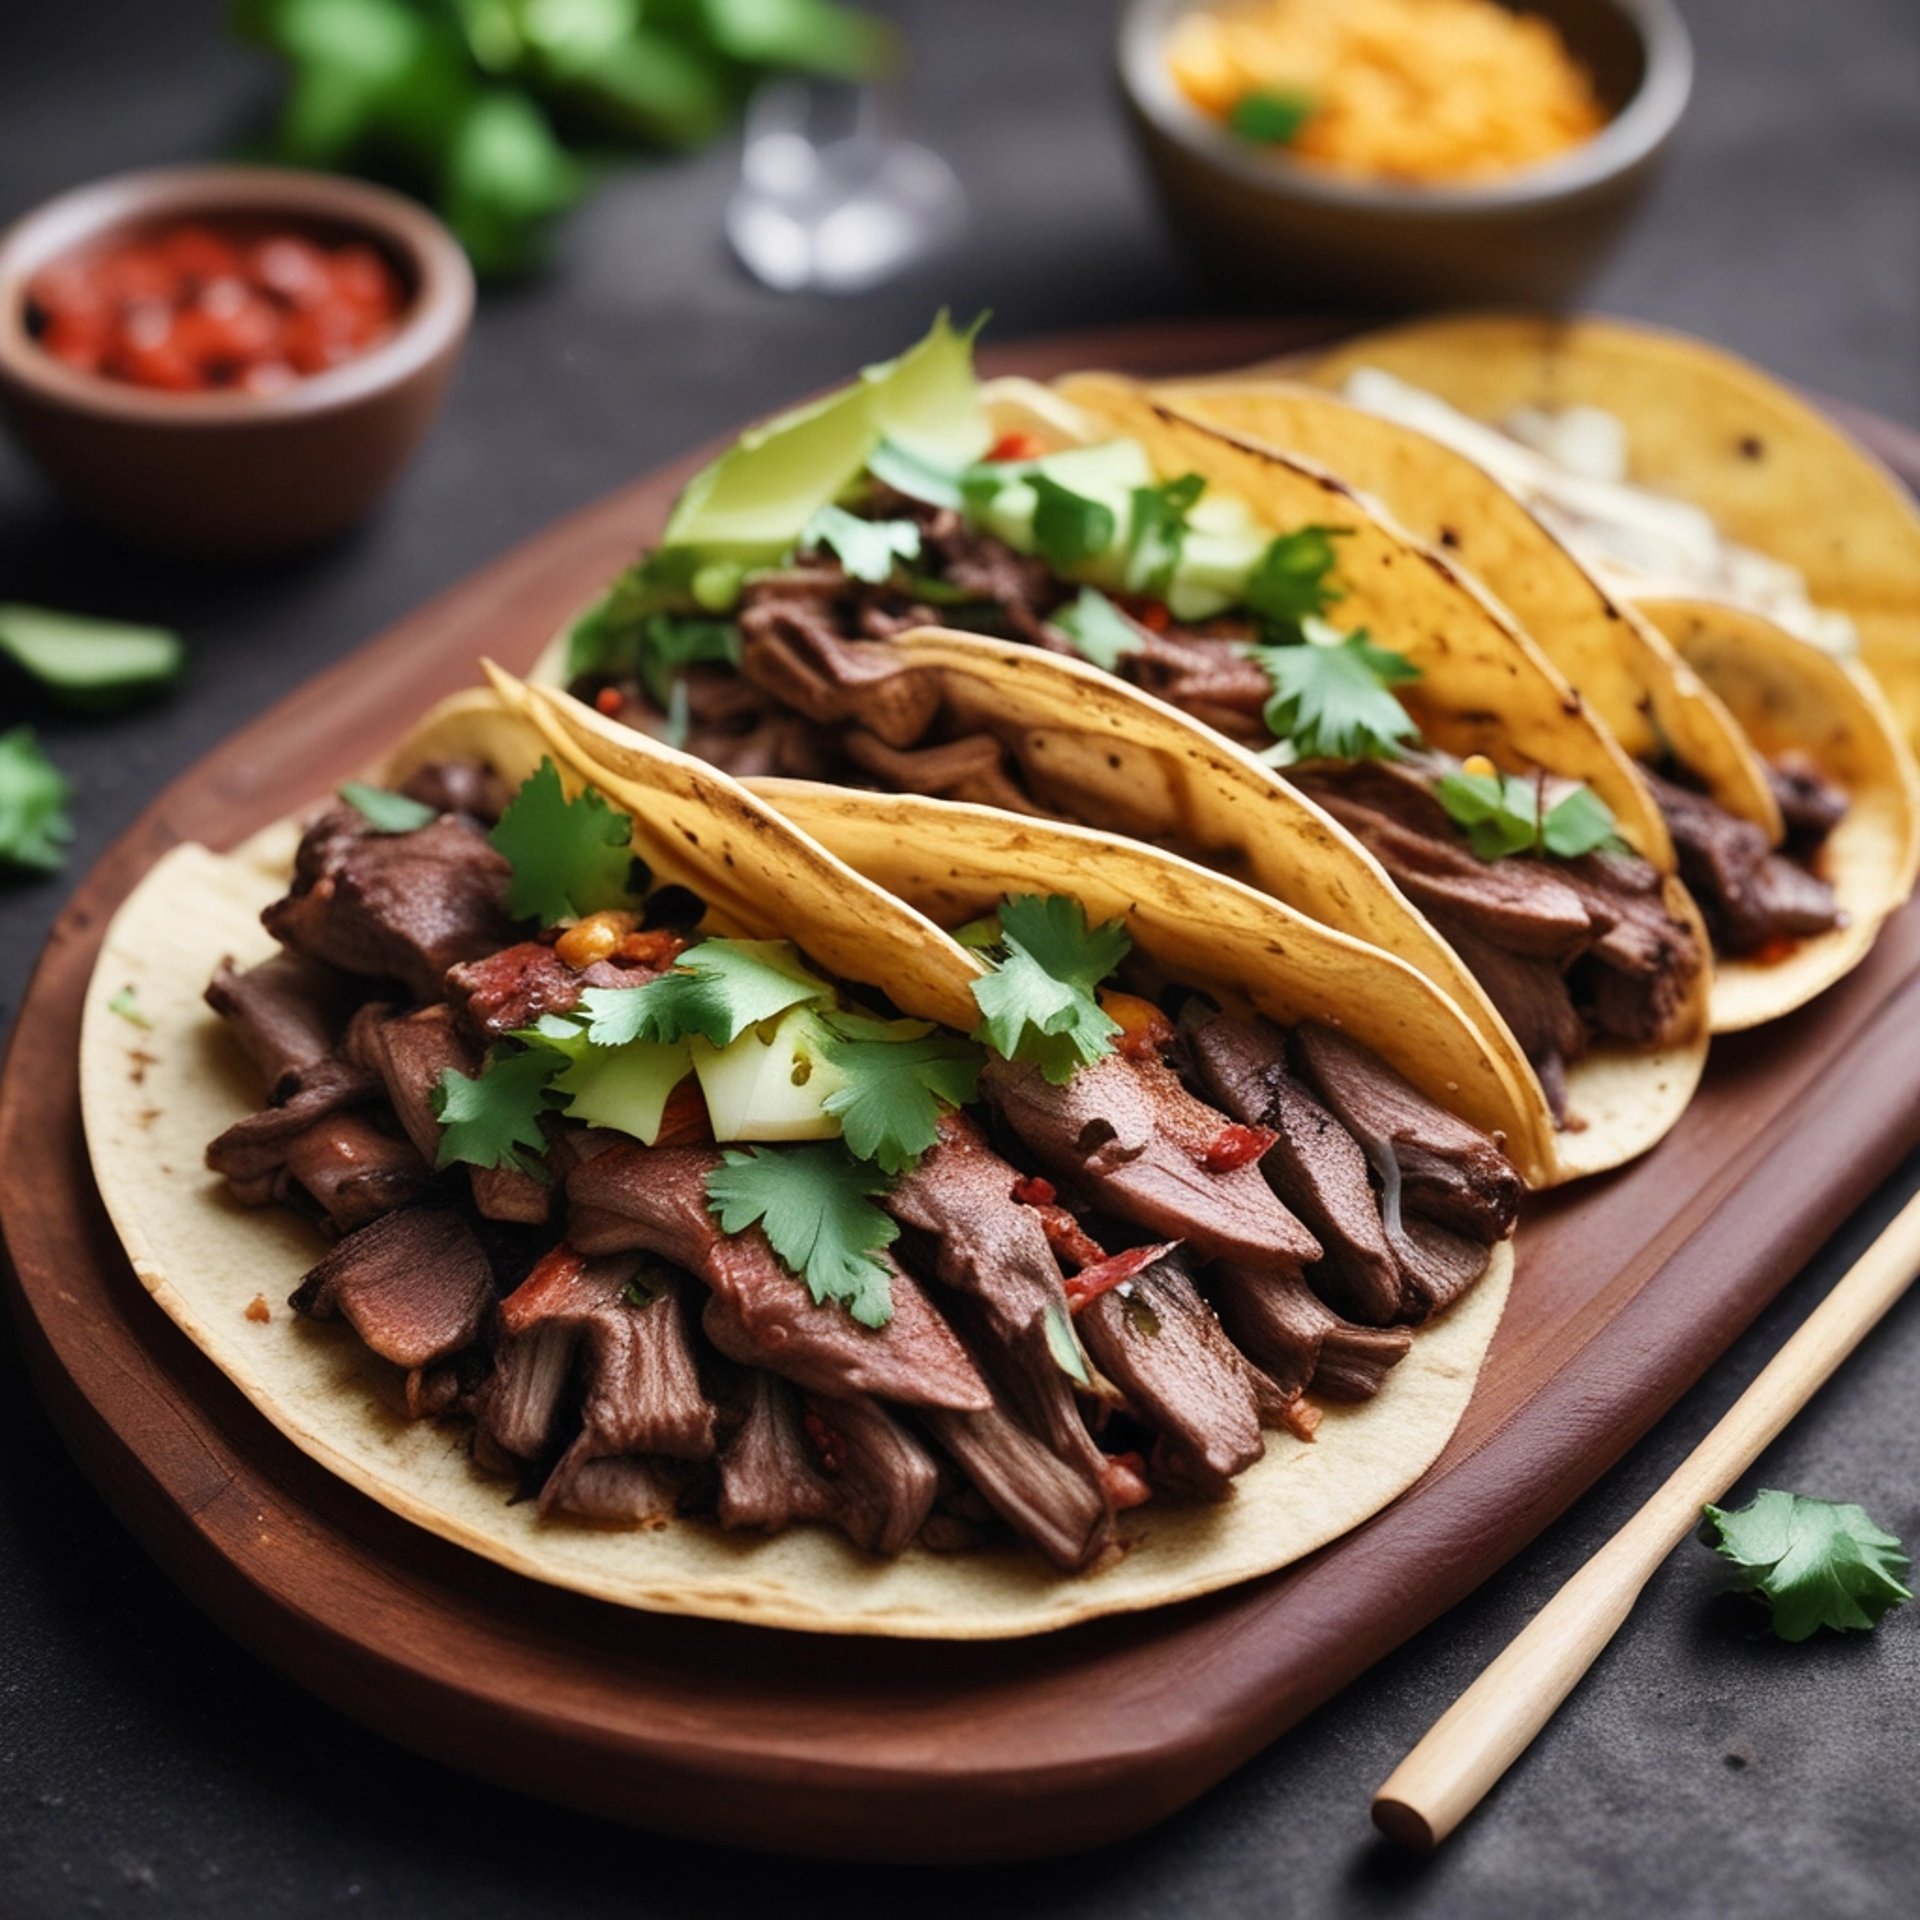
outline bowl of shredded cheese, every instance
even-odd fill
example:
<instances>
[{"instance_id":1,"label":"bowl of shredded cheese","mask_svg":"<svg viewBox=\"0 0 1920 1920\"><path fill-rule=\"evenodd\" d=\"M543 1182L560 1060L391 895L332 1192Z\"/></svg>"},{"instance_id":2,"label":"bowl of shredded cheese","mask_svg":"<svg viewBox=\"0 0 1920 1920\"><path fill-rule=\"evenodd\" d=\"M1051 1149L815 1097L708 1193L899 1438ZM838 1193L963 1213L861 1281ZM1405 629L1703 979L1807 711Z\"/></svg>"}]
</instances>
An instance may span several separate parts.
<instances>
[{"instance_id":1,"label":"bowl of shredded cheese","mask_svg":"<svg viewBox=\"0 0 1920 1920\"><path fill-rule=\"evenodd\" d=\"M1569 296L1600 261L1650 182L1689 97L1690 42L1671 0L1133 0L1121 18L1118 68L1132 119L1177 234L1226 281L1292 299L1433 304L1466 299L1548 301Z\"/></svg>"}]
</instances>

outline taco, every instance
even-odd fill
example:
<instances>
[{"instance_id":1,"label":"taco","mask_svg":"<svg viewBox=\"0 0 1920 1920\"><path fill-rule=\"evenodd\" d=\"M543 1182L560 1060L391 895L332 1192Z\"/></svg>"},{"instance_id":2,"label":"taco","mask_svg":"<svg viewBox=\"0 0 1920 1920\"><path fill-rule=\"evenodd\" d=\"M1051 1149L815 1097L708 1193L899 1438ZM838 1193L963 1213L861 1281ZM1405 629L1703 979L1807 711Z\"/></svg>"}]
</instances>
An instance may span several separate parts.
<instances>
[{"instance_id":1,"label":"taco","mask_svg":"<svg viewBox=\"0 0 1920 1920\"><path fill-rule=\"evenodd\" d=\"M1447 563L1372 513L1334 478L1179 417L1118 379L974 385L966 342L942 326L913 352L824 403L752 431L688 487L655 548L577 622L544 671L624 722L673 740L741 777L821 779L1044 813L1169 844L1410 960L1459 1002L1527 1107L1509 1136L1548 1181L1619 1164L1661 1138L1690 1098L1706 1051L1706 945L1659 813L1629 759L1501 613ZM1104 699L1069 673L1075 655L1127 684Z\"/></svg>"},{"instance_id":2,"label":"taco","mask_svg":"<svg viewBox=\"0 0 1920 1920\"><path fill-rule=\"evenodd\" d=\"M1650 598L1648 582L1634 582L1638 604L1596 577L1606 555L1579 541L1579 522L1562 511L1543 457L1374 367L1348 377L1345 397L1267 377L1228 376L1161 389L1172 404L1226 429L1329 465L1417 535L1439 544L1501 602L1647 772L1716 948L1712 1027L1723 1032L1783 1015L1825 989L1864 958L1885 918L1909 895L1920 850L1920 790L1890 714L1871 681L1751 610L1721 600ZM1758 706L1769 712L1764 753L1730 708ZM1728 640L1755 636L1744 663Z\"/></svg>"},{"instance_id":3,"label":"taco","mask_svg":"<svg viewBox=\"0 0 1920 1920\"><path fill-rule=\"evenodd\" d=\"M1451 1004L1400 962L1169 856L1017 820L1018 845L983 839L970 867L1003 864L1001 884L909 902L875 884L711 768L506 678L431 715L384 777L229 856L183 845L151 871L108 929L82 1032L83 1109L100 1191L140 1279L251 1400L309 1454L409 1520L526 1574L624 1605L822 1631L962 1638L1022 1634L1201 1593L1281 1565L1355 1525L1425 1471L1460 1417L1507 1292L1519 1178L1496 1144L1446 1104L1481 1044ZM896 843L927 831L958 874L973 822L889 823Z\"/></svg>"}]
</instances>

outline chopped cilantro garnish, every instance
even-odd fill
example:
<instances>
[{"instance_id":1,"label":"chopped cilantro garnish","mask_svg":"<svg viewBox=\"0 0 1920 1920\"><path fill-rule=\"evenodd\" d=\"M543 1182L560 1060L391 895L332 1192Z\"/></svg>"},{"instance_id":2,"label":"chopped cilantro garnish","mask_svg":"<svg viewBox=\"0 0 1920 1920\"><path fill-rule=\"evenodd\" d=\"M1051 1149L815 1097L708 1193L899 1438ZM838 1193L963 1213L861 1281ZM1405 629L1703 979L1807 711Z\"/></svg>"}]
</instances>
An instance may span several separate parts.
<instances>
[{"instance_id":1,"label":"chopped cilantro garnish","mask_svg":"<svg viewBox=\"0 0 1920 1920\"><path fill-rule=\"evenodd\" d=\"M824 545L835 554L848 576L871 584L885 583L899 563L916 561L921 551L921 533L911 520L868 520L831 504L817 510L803 530L799 542L801 549Z\"/></svg>"},{"instance_id":2,"label":"chopped cilantro garnish","mask_svg":"<svg viewBox=\"0 0 1920 1920\"><path fill-rule=\"evenodd\" d=\"M940 1109L964 1107L975 1098L981 1061L977 1045L921 1022L876 1020L838 1012L827 1017L826 1060L845 1077L845 1084L825 1098L824 1110L839 1119L846 1145L857 1158L874 1162L890 1175L905 1173L937 1140Z\"/></svg>"},{"instance_id":3,"label":"chopped cilantro garnish","mask_svg":"<svg viewBox=\"0 0 1920 1920\"><path fill-rule=\"evenodd\" d=\"M108 1011L132 1025L143 1030L151 1031L153 1023L139 1007L133 985L127 983L107 1003Z\"/></svg>"},{"instance_id":4,"label":"chopped cilantro garnish","mask_svg":"<svg viewBox=\"0 0 1920 1920\"><path fill-rule=\"evenodd\" d=\"M598 1047L622 1046L637 1039L672 1045L698 1033L716 1047L724 1047L744 1031L801 1003L832 1001L832 989L809 971L791 946L785 942L712 939L685 952L672 970L636 988L588 988L581 998L591 1042Z\"/></svg>"},{"instance_id":5,"label":"chopped cilantro garnish","mask_svg":"<svg viewBox=\"0 0 1920 1920\"><path fill-rule=\"evenodd\" d=\"M1475 854L1487 861L1534 850L1568 860L1595 851L1627 851L1609 807L1586 786L1575 786L1541 814L1541 779L1496 772L1484 774L1456 770L1435 781L1433 793L1452 820L1464 830Z\"/></svg>"},{"instance_id":6,"label":"chopped cilantro garnish","mask_svg":"<svg viewBox=\"0 0 1920 1920\"><path fill-rule=\"evenodd\" d=\"M1308 618L1324 615L1342 594L1329 578L1337 557L1332 542L1346 530L1310 525L1278 536L1270 543L1248 576L1244 595L1247 606L1267 623L1298 634Z\"/></svg>"},{"instance_id":7,"label":"chopped cilantro garnish","mask_svg":"<svg viewBox=\"0 0 1920 1920\"><path fill-rule=\"evenodd\" d=\"M673 694L683 686L683 671L694 664L738 665L741 639L733 619L686 615L655 614L641 624L634 669L655 705L669 707Z\"/></svg>"},{"instance_id":8,"label":"chopped cilantro garnish","mask_svg":"<svg viewBox=\"0 0 1920 1920\"><path fill-rule=\"evenodd\" d=\"M544 757L539 768L524 782L491 833L491 843L512 865L507 891L507 909L517 919L536 919L545 925L628 904L633 858L630 848L632 821L591 788L569 800L552 759Z\"/></svg>"},{"instance_id":9,"label":"chopped cilantro garnish","mask_svg":"<svg viewBox=\"0 0 1920 1920\"><path fill-rule=\"evenodd\" d=\"M1129 952L1131 940L1119 919L1090 929L1081 903L1069 897L1028 895L1008 899L999 913L999 958L994 970L972 986L983 1019L974 1036L1004 1058L1034 1063L1051 1084L1064 1085L1078 1068L1106 1056L1120 1027L1099 1005L1095 990Z\"/></svg>"},{"instance_id":10,"label":"chopped cilantro garnish","mask_svg":"<svg viewBox=\"0 0 1920 1920\"><path fill-rule=\"evenodd\" d=\"M827 1142L797 1147L727 1151L705 1180L709 1207L727 1234L738 1234L759 1223L780 1262L805 1283L816 1304L844 1303L856 1321L875 1329L892 1318L891 1269L878 1253L898 1236L898 1225L871 1200L890 1185L883 1174L851 1157L840 1143Z\"/></svg>"},{"instance_id":11,"label":"chopped cilantro garnish","mask_svg":"<svg viewBox=\"0 0 1920 1920\"><path fill-rule=\"evenodd\" d=\"M1264 145L1285 145L1292 142L1315 109L1314 97L1302 91L1255 89L1241 96L1231 111L1228 123L1232 131L1242 139Z\"/></svg>"},{"instance_id":12,"label":"chopped cilantro garnish","mask_svg":"<svg viewBox=\"0 0 1920 1920\"><path fill-rule=\"evenodd\" d=\"M0 736L0 863L46 873L56 872L64 862L64 846L73 836L73 825L65 809L71 786L38 745L31 729L23 724Z\"/></svg>"},{"instance_id":13,"label":"chopped cilantro garnish","mask_svg":"<svg viewBox=\"0 0 1920 1920\"><path fill-rule=\"evenodd\" d=\"M1400 742L1418 738L1418 729L1389 688L1419 679L1419 670L1392 651L1371 646L1364 630L1341 636L1309 616L1302 644L1251 647L1249 653L1269 675L1275 691L1265 710L1265 723L1278 740L1290 743L1299 758L1356 759L1393 756Z\"/></svg>"},{"instance_id":14,"label":"chopped cilantro garnish","mask_svg":"<svg viewBox=\"0 0 1920 1920\"><path fill-rule=\"evenodd\" d=\"M505 1051L492 1050L479 1075L470 1077L450 1067L442 1072L429 1100L442 1129L436 1165L442 1168L461 1162L484 1168L514 1167L544 1181L548 1178L542 1155L546 1146L539 1119L551 1106L550 1083L563 1062L561 1055L544 1049Z\"/></svg>"},{"instance_id":15,"label":"chopped cilantro garnish","mask_svg":"<svg viewBox=\"0 0 1920 1920\"><path fill-rule=\"evenodd\" d=\"M1158 486L1133 489L1124 584L1132 591L1164 596L1181 557L1187 529L1187 517L1205 490L1206 483L1202 475L1189 473Z\"/></svg>"},{"instance_id":16,"label":"chopped cilantro garnish","mask_svg":"<svg viewBox=\"0 0 1920 1920\"><path fill-rule=\"evenodd\" d=\"M438 816L436 810L403 794L354 780L343 784L339 790L340 797L358 812L377 834L399 834L414 831L431 824Z\"/></svg>"},{"instance_id":17,"label":"chopped cilantro garnish","mask_svg":"<svg viewBox=\"0 0 1920 1920\"><path fill-rule=\"evenodd\" d=\"M1734 1510L1706 1505L1701 1538L1739 1569L1744 1584L1769 1602L1773 1631L1782 1639L1801 1642L1822 1626L1841 1631L1871 1629L1886 1611L1914 1597L1905 1583L1911 1566L1898 1538L1877 1526L1858 1504L1838 1504L1776 1490L1762 1490L1748 1506Z\"/></svg>"},{"instance_id":18,"label":"chopped cilantro garnish","mask_svg":"<svg viewBox=\"0 0 1920 1920\"><path fill-rule=\"evenodd\" d=\"M1146 633L1112 601L1095 588L1083 588L1073 605L1051 615L1050 623L1068 636L1081 656L1108 672L1118 672L1122 661L1143 651Z\"/></svg>"},{"instance_id":19,"label":"chopped cilantro garnish","mask_svg":"<svg viewBox=\"0 0 1920 1920\"><path fill-rule=\"evenodd\" d=\"M1116 529L1115 515L1109 506L1075 492L1036 468L1025 477L1036 498L1032 533L1038 553L1055 572L1065 572L1087 559L1105 552L1112 544Z\"/></svg>"},{"instance_id":20,"label":"chopped cilantro garnish","mask_svg":"<svg viewBox=\"0 0 1920 1920\"><path fill-rule=\"evenodd\" d=\"M963 506L960 472L934 463L920 454L893 441L884 439L868 458L866 471L876 480L902 494L935 506L956 511Z\"/></svg>"}]
</instances>

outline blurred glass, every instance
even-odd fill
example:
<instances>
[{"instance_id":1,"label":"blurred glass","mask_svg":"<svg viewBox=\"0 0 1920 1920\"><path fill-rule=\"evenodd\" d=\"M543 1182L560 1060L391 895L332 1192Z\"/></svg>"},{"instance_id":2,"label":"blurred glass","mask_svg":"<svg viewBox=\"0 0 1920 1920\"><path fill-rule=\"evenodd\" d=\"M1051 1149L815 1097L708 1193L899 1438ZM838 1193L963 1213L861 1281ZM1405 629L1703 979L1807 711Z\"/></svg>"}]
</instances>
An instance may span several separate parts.
<instances>
[{"instance_id":1,"label":"blurred glass","mask_svg":"<svg viewBox=\"0 0 1920 1920\"><path fill-rule=\"evenodd\" d=\"M733 250L750 273L775 290L853 293L876 287L956 237L965 219L965 196L950 166L933 151L895 136L888 99L879 87L816 79L781 79L762 86L750 102L745 125L740 181L727 209L726 228Z\"/></svg>"}]
</instances>

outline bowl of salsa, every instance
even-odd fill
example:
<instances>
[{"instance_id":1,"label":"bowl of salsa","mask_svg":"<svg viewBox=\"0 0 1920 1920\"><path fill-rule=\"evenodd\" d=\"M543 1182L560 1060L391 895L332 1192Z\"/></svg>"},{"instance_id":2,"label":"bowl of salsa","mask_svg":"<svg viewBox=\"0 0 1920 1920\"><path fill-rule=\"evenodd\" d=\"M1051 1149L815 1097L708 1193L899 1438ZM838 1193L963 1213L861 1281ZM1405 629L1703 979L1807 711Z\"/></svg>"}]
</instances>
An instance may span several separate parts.
<instances>
[{"instance_id":1,"label":"bowl of salsa","mask_svg":"<svg viewBox=\"0 0 1920 1920\"><path fill-rule=\"evenodd\" d=\"M1415 305L1481 301L1551 302L1568 297L1601 260L1652 180L1691 93L1691 45L1672 0L1132 0L1121 17L1117 62L1130 116L1176 233L1226 282L1295 300Z\"/></svg>"},{"instance_id":2,"label":"bowl of salsa","mask_svg":"<svg viewBox=\"0 0 1920 1920\"><path fill-rule=\"evenodd\" d=\"M20 443L74 507L146 546L207 555L254 555L288 550L334 535L363 516L413 454L437 412L472 315L473 279L457 243L424 208L382 189L335 177L273 168L204 167L125 174L56 197L0 235L0 406Z\"/></svg>"}]
</instances>

